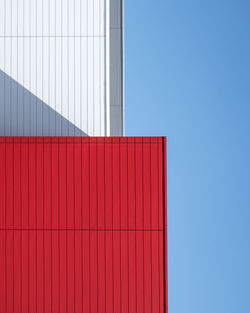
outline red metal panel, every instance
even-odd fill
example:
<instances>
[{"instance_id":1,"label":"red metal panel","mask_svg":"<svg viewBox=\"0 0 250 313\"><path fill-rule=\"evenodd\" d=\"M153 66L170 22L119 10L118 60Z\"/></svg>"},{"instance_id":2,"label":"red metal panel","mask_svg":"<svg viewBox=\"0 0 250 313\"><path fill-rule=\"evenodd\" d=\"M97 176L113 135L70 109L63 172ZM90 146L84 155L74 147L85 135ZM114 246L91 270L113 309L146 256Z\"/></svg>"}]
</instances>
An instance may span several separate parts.
<instances>
[{"instance_id":1,"label":"red metal panel","mask_svg":"<svg viewBox=\"0 0 250 313\"><path fill-rule=\"evenodd\" d=\"M166 198L166 139L159 137L99 138L55 137L23 138L0 137L0 312L112 312L163 313L167 312L167 229Z\"/></svg>"}]
</instances>

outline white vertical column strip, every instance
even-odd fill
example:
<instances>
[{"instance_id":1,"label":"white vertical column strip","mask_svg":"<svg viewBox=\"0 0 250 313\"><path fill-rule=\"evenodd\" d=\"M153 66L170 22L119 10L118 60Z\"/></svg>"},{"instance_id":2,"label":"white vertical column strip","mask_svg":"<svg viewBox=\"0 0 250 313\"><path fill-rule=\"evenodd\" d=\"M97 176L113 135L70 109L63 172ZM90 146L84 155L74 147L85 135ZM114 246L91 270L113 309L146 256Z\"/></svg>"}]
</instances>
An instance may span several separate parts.
<instances>
[{"instance_id":1,"label":"white vertical column strip","mask_svg":"<svg viewBox=\"0 0 250 313\"><path fill-rule=\"evenodd\" d=\"M105 133L106 136L110 136L110 0L106 0L106 23L105 40L106 60L106 67L105 65L106 73L106 77L105 81L106 81L105 87L106 91L106 127Z\"/></svg>"}]
</instances>

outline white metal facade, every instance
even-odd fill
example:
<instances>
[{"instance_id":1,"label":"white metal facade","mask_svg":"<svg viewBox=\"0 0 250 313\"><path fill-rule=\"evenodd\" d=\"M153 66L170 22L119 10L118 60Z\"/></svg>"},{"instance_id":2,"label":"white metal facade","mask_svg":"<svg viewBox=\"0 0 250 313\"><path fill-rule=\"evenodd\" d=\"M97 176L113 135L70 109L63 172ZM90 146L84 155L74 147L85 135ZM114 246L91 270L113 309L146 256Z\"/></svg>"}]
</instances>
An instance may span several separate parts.
<instances>
[{"instance_id":1,"label":"white metal facade","mask_svg":"<svg viewBox=\"0 0 250 313\"><path fill-rule=\"evenodd\" d=\"M111 76L112 54L110 42L110 14L112 8L109 0L0 0L0 136L80 136L84 135L95 136L101 136L110 135L110 130L112 123L121 124L123 117L119 116L115 123L110 113L110 103L114 90L110 84ZM121 126L117 132L113 127L113 135L121 135ZM122 83L122 74L115 78ZM121 59L121 51L117 57ZM119 0L112 5L117 5Z\"/></svg>"}]
</instances>

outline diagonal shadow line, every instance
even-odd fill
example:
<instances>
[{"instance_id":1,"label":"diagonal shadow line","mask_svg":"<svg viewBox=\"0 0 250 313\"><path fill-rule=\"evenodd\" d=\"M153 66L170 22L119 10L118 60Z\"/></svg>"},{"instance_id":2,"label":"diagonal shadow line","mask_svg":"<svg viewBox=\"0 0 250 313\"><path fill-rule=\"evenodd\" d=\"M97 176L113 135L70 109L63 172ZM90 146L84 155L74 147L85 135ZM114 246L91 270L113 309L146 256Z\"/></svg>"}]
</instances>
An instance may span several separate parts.
<instances>
[{"instance_id":1,"label":"diagonal shadow line","mask_svg":"<svg viewBox=\"0 0 250 313\"><path fill-rule=\"evenodd\" d=\"M48 105L0 69L0 136L87 136L87 134Z\"/></svg>"}]
</instances>

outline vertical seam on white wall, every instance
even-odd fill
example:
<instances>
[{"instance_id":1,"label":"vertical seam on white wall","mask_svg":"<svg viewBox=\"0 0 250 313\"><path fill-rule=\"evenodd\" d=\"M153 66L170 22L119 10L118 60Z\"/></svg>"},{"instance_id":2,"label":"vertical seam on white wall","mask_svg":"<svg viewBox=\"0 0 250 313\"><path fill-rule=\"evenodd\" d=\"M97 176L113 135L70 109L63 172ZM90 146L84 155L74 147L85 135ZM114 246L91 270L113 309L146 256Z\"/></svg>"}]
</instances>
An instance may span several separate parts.
<instances>
[{"instance_id":1,"label":"vertical seam on white wall","mask_svg":"<svg viewBox=\"0 0 250 313\"><path fill-rule=\"evenodd\" d=\"M93 51L93 79L92 77L93 85L93 131L92 135L95 136L95 37L94 39L95 31L95 9L96 1L93 0L93 17L92 21L93 27L92 41Z\"/></svg>"},{"instance_id":2,"label":"vertical seam on white wall","mask_svg":"<svg viewBox=\"0 0 250 313\"><path fill-rule=\"evenodd\" d=\"M11 79L12 75L12 39L13 41L12 34L12 0L10 0L10 40L9 38L10 42L10 100L9 98L10 104L10 137L12 134L12 126L11 128L12 122L12 77Z\"/></svg>"},{"instance_id":3,"label":"vertical seam on white wall","mask_svg":"<svg viewBox=\"0 0 250 313\"><path fill-rule=\"evenodd\" d=\"M9 97L10 105L10 136L12 135L12 128L11 126L12 122L12 78L11 80L12 74L12 42L13 38L12 37L12 0L10 0L10 39L9 37L10 43L10 99Z\"/></svg>"},{"instance_id":4,"label":"vertical seam on white wall","mask_svg":"<svg viewBox=\"0 0 250 313\"><path fill-rule=\"evenodd\" d=\"M55 12L55 17L54 15L55 21L54 29L55 35L55 53L54 57L55 69L55 80L54 85L55 91L54 89L55 95L55 126L55 137L57 134L57 125L56 121L57 111L57 77L56 73L57 69L56 67L57 57L56 59L57 51L57 38L56 29L57 23L56 25L57 19L56 20L57 13L57 1L55 1L55 8L54 6Z\"/></svg>"},{"instance_id":5,"label":"vertical seam on white wall","mask_svg":"<svg viewBox=\"0 0 250 313\"><path fill-rule=\"evenodd\" d=\"M6 0L4 0L4 74L6 71ZM6 96L5 87L6 83L5 79L6 75L4 75L4 136L6 135L5 130L6 127L5 122L5 116L6 110L5 105L6 107L6 100L5 102Z\"/></svg>"},{"instance_id":6,"label":"vertical seam on white wall","mask_svg":"<svg viewBox=\"0 0 250 313\"><path fill-rule=\"evenodd\" d=\"M68 110L68 121L69 121L69 107L70 107L69 102L69 98L70 100L69 95L69 1L71 0L67 0L67 92L68 90L67 96L67 100L68 104L67 102ZM70 135L69 130L70 130L69 123L69 122L68 123L68 136Z\"/></svg>"},{"instance_id":7,"label":"vertical seam on white wall","mask_svg":"<svg viewBox=\"0 0 250 313\"><path fill-rule=\"evenodd\" d=\"M23 87L24 87L25 84L25 43L24 45L25 37L23 40ZM25 93L24 88L23 89L22 87L23 91L23 104L22 119L23 129L22 136L24 136L24 110L25 104L24 106L25 98ZM23 3L23 36L25 33L25 22L24 24L25 18L25 3Z\"/></svg>"},{"instance_id":8,"label":"vertical seam on white wall","mask_svg":"<svg viewBox=\"0 0 250 313\"><path fill-rule=\"evenodd\" d=\"M81 18L82 10L82 1L80 1L80 125L81 133L83 129L82 126L82 16ZM82 134L81 135L82 137Z\"/></svg>"},{"instance_id":9,"label":"vertical seam on white wall","mask_svg":"<svg viewBox=\"0 0 250 313\"><path fill-rule=\"evenodd\" d=\"M44 78L44 61L43 63L44 55L44 50L43 52L44 44L44 25L43 21L44 17L44 1L42 0L42 20L41 18L42 24L42 37L41 42L42 50L41 48L42 54L42 62L41 60L42 66L42 77L41 81L42 87L42 103L44 103L44 82L43 84ZM43 127L43 105L42 108L42 136L44 136Z\"/></svg>"},{"instance_id":10,"label":"vertical seam on white wall","mask_svg":"<svg viewBox=\"0 0 250 313\"><path fill-rule=\"evenodd\" d=\"M80 121L81 137L82 135L82 129L83 131L82 122L82 103L83 105L82 100L82 16L81 18L82 10L82 1L80 0Z\"/></svg>"},{"instance_id":11,"label":"vertical seam on white wall","mask_svg":"<svg viewBox=\"0 0 250 313\"><path fill-rule=\"evenodd\" d=\"M51 34L50 15L50 3L51 1L49 0L48 3L48 39L47 37L48 43L48 103L50 103L50 84L51 81L50 76L50 65L51 61L50 54L50 44ZM50 136L52 132L51 121L51 116L50 111L51 111L49 107L48 108L48 136Z\"/></svg>"},{"instance_id":12,"label":"vertical seam on white wall","mask_svg":"<svg viewBox=\"0 0 250 313\"><path fill-rule=\"evenodd\" d=\"M17 34L17 82L19 81L19 71L18 60L19 50L19 46L18 29L18 21L19 23L18 14L18 0L17 1L17 30L16 28ZM19 113L19 100L18 102L19 96L19 92L18 94L19 87L19 83L17 83L17 130L17 134L19 134L19 122L18 124L19 117L18 119Z\"/></svg>"},{"instance_id":13,"label":"vertical seam on white wall","mask_svg":"<svg viewBox=\"0 0 250 313\"><path fill-rule=\"evenodd\" d=\"M38 31L37 33L38 24L37 20L38 16L37 11L38 13L37 5L38 7L38 3L37 1L39 0L36 0L36 119L35 117L36 125L36 136L38 135L37 132L38 128L37 126L38 122L37 115L38 99L38 89L37 84L38 86L37 82L38 70L37 62L38 64L37 60L38 58L37 54L38 42L37 44L38 38L37 39L38 35Z\"/></svg>"},{"instance_id":14,"label":"vertical seam on white wall","mask_svg":"<svg viewBox=\"0 0 250 313\"><path fill-rule=\"evenodd\" d=\"M31 136L31 63L32 65L31 58L31 0L29 2L29 36L30 34L29 43L29 126L28 135Z\"/></svg>"},{"instance_id":15,"label":"vertical seam on white wall","mask_svg":"<svg viewBox=\"0 0 250 313\"><path fill-rule=\"evenodd\" d=\"M74 24L74 48L73 46L74 50L74 76L73 74L74 78L74 137L76 134L76 120L75 116L76 110L75 105L76 107L76 100L75 102L76 96L75 98L76 90L76 86L75 88L76 82L76 29L75 25L76 19L76 6L75 1L77 0L74 0L73 4L74 6Z\"/></svg>"},{"instance_id":16,"label":"vertical seam on white wall","mask_svg":"<svg viewBox=\"0 0 250 313\"><path fill-rule=\"evenodd\" d=\"M99 133L101 136L102 132L101 117L102 113L101 100L101 67L101 1L99 0L99 33Z\"/></svg>"},{"instance_id":17,"label":"vertical seam on white wall","mask_svg":"<svg viewBox=\"0 0 250 313\"><path fill-rule=\"evenodd\" d=\"M110 136L110 0L106 0L106 15L105 13L106 18L105 25L106 23L105 46L106 58L105 62L106 76L105 82L106 96L106 120L106 136Z\"/></svg>"},{"instance_id":18,"label":"vertical seam on white wall","mask_svg":"<svg viewBox=\"0 0 250 313\"><path fill-rule=\"evenodd\" d=\"M63 134L62 132L63 120L62 118L64 110L63 107L63 0L61 0L61 108L60 124L61 137Z\"/></svg>"},{"instance_id":19,"label":"vertical seam on white wall","mask_svg":"<svg viewBox=\"0 0 250 313\"><path fill-rule=\"evenodd\" d=\"M86 17L87 15L87 33L86 48L87 68L86 74L87 76L87 82L86 97L87 101L86 105L87 109L87 134L89 134L89 107L88 109L89 103L88 99L89 95L88 88L89 84L88 75L89 70L88 61L88 54L89 38L89 29L88 24L89 20L88 15L88 9L89 7L88 0L86 2L87 6L86 13L87 11Z\"/></svg>"}]
</instances>

